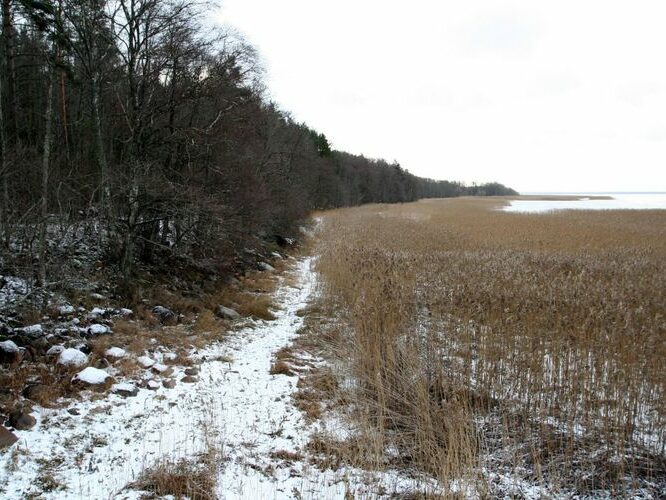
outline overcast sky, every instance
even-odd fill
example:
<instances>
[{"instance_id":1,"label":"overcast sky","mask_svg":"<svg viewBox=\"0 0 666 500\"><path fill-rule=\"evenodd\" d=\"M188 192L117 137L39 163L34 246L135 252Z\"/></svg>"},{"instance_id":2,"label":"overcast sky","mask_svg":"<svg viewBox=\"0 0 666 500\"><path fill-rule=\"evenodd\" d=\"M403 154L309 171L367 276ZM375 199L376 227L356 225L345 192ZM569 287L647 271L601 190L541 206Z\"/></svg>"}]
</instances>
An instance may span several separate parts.
<instances>
[{"instance_id":1,"label":"overcast sky","mask_svg":"<svg viewBox=\"0 0 666 500\"><path fill-rule=\"evenodd\" d=\"M217 19L238 28L258 50L265 68L270 97L295 118L326 134L336 149L393 160L417 175L469 182L499 181L522 191L666 191L666 1L575 0L506 2L497 0L335 0L223 0Z\"/></svg>"}]
</instances>

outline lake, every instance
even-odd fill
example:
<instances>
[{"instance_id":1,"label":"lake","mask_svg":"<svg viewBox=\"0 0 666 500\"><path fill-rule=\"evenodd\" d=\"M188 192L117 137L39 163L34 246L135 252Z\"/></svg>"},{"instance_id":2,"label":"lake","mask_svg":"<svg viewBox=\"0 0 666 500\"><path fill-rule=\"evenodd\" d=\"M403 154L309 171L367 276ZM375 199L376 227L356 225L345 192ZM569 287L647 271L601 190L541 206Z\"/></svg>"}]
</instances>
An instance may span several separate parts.
<instances>
[{"instance_id":1,"label":"lake","mask_svg":"<svg viewBox=\"0 0 666 500\"><path fill-rule=\"evenodd\" d=\"M666 193L589 193L585 194L573 193L537 193L533 195L558 195L581 196L579 200L511 200L509 205L503 208L504 211L513 212L522 212L535 213L559 210L607 210L630 209L634 210L657 209L666 209ZM585 199L589 196L609 196L613 199Z\"/></svg>"}]
</instances>

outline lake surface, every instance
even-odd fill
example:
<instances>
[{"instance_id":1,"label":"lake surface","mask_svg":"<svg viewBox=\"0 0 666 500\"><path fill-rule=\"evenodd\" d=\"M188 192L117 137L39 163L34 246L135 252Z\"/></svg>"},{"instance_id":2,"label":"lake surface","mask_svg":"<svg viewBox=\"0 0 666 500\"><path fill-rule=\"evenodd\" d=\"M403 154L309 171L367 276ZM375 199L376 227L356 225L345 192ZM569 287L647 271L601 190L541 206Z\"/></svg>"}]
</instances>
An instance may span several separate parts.
<instances>
[{"instance_id":1,"label":"lake surface","mask_svg":"<svg viewBox=\"0 0 666 500\"><path fill-rule=\"evenodd\" d=\"M512 200L509 206L504 207L503 211L514 212L526 212L535 213L559 210L569 210L573 209L588 210L646 209L666 209L666 193L593 193L587 194L573 193L547 193L550 194L579 196L584 199L576 200ZM599 200L585 199L586 196L611 196L611 200Z\"/></svg>"}]
</instances>

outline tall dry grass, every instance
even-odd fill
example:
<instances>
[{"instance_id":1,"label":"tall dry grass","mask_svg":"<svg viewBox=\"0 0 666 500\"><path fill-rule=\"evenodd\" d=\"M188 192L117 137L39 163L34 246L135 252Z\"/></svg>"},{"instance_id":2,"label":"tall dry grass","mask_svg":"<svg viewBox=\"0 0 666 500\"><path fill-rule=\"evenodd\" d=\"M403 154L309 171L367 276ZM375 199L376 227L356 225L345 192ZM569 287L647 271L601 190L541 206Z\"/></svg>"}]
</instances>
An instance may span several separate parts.
<instances>
[{"instance_id":1,"label":"tall dry grass","mask_svg":"<svg viewBox=\"0 0 666 500\"><path fill-rule=\"evenodd\" d=\"M487 472L496 471L544 487L546 492L609 492L622 495L637 491L664 493L666 482L666 290L666 211L562 212L536 215L498 212L501 200L453 199L387 206L377 205L322 213L317 266L322 278L324 301L340 312L347 331L340 346L357 385L359 428L372 435L374 462L398 462L427 471L448 485L452 479L466 479L487 494L499 493Z\"/></svg>"}]
</instances>

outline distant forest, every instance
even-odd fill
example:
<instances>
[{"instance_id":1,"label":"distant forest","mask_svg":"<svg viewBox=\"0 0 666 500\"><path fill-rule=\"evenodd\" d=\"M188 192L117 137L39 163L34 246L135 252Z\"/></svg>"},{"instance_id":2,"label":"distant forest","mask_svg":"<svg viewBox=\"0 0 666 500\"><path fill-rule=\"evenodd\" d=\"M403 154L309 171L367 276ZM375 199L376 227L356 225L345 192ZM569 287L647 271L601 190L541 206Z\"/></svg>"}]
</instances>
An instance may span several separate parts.
<instances>
[{"instance_id":1,"label":"distant forest","mask_svg":"<svg viewBox=\"0 0 666 500\"><path fill-rule=\"evenodd\" d=\"M20 258L43 284L56 264L51 255L55 243L51 228L56 224L94 231L107 258L129 276L138 261L148 261L166 253L184 255L191 259L231 255L253 238L293 235L299 222L313 210L378 202L405 202L427 197L515 194L513 190L496 183L467 187L460 183L417 178L397 164L332 150L325 135L298 122L267 100L256 52L234 31L209 28L206 17L213 7L210 3L185 0L2 0L2 32L0 66L0 129L1 221L4 266Z\"/></svg>"}]
</instances>

